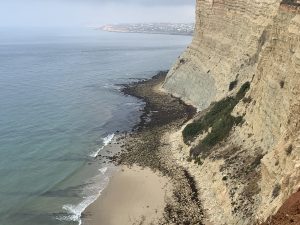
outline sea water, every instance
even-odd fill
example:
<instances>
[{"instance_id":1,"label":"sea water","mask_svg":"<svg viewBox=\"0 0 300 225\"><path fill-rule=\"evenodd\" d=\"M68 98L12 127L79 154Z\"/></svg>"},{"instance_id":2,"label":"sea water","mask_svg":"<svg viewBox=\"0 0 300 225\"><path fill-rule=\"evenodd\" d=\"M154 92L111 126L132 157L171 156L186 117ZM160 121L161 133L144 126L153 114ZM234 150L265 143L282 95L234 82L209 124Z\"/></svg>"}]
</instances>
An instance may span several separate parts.
<instances>
[{"instance_id":1,"label":"sea water","mask_svg":"<svg viewBox=\"0 0 300 225\"><path fill-rule=\"evenodd\" d=\"M81 214L87 206L95 200L108 183L110 174L113 169L94 157L102 152L114 139L117 131L127 131L138 122L143 103L135 98L121 94L119 85L140 79L149 78L160 70L167 70L192 39L188 36L108 33L91 29L76 30L62 29L0 29L0 225L26 225L79 224Z\"/></svg>"}]
</instances>

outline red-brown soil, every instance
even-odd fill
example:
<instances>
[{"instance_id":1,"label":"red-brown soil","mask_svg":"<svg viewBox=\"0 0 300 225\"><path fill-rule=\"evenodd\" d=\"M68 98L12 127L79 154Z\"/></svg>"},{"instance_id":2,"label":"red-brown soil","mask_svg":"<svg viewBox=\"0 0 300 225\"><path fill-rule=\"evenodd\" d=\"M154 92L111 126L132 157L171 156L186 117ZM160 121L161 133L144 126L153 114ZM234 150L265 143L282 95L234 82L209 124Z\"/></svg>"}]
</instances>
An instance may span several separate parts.
<instances>
[{"instance_id":1,"label":"red-brown soil","mask_svg":"<svg viewBox=\"0 0 300 225\"><path fill-rule=\"evenodd\" d=\"M275 215L268 219L268 221L260 225L300 225L300 191L298 191L298 192L294 194L286 201Z\"/></svg>"}]
</instances>

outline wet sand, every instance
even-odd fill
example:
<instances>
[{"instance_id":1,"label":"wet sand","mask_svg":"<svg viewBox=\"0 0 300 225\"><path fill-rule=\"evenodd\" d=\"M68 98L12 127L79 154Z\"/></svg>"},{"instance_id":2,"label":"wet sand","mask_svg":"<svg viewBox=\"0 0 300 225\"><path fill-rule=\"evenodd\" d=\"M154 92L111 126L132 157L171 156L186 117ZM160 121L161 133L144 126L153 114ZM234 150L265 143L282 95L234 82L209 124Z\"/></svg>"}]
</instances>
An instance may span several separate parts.
<instances>
[{"instance_id":1,"label":"wet sand","mask_svg":"<svg viewBox=\"0 0 300 225\"><path fill-rule=\"evenodd\" d=\"M85 213L88 216L84 220L84 224L91 225L122 225L145 224L158 224L163 215L163 210L165 206L165 201L171 194L171 186L167 178L155 173L150 169L145 169L135 166L131 168L127 167L122 167L122 169L114 174L107 188L103 192L98 200L95 201L92 205L88 207Z\"/></svg>"}]
</instances>

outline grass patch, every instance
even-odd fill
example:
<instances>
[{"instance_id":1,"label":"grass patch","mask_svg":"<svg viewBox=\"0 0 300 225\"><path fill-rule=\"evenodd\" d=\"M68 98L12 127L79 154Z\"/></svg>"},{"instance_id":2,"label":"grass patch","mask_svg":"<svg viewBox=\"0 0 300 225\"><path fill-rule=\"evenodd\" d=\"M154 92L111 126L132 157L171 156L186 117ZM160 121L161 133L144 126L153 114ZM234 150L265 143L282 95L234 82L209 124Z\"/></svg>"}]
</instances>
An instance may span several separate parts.
<instances>
[{"instance_id":1,"label":"grass patch","mask_svg":"<svg viewBox=\"0 0 300 225\"><path fill-rule=\"evenodd\" d=\"M244 98L246 94L250 87L250 83L246 81L246 83L242 85L235 97L228 97L223 99L218 102L214 103L211 109L200 119L186 126L183 132L184 143L188 143L193 140L199 135L205 133L203 132L208 132L209 128L211 128L211 132L206 136L198 146L193 149L191 153L194 157L199 155L201 151L204 151L214 146L223 140L227 137L234 126L240 124L243 120L243 116L235 117L231 115L233 110L240 100Z\"/></svg>"}]
</instances>

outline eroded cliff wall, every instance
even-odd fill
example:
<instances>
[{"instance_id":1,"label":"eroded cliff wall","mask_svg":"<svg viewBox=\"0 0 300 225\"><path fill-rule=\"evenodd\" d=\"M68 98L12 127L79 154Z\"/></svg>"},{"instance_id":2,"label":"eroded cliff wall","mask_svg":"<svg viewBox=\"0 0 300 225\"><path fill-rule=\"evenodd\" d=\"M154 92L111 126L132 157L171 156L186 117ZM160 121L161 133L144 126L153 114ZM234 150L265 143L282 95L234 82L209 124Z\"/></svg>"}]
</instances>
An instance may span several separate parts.
<instances>
[{"instance_id":1,"label":"eroded cliff wall","mask_svg":"<svg viewBox=\"0 0 300 225\"><path fill-rule=\"evenodd\" d=\"M218 99L227 94L229 83L237 79L242 83L243 80L249 79L254 75L256 68L259 54L265 41L265 30L273 21L278 11L279 4L279 0L197 0L196 15L196 29L194 38L192 43L172 68L164 85L165 89L202 109L208 106L211 101Z\"/></svg>"},{"instance_id":2,"label":"eroded cliff wall","mask_svg":"<svg viewBox=\"0 0 300 225\"><path fill-rule=\"evenodd\" d=\"M296 4L291 5L277 0L197 0L197 18L196 33L192 43L179 59L170 71L163 87L167 91L198 107L200 111L206 108L213 102L235 94L241 85L249 80L251 87L244 98L234 109L231 115L242 116L244 121L241 125L234 127L229 136L209 151L209 155L204 157L200 152L201 165L190 163L185 160L190 154L190 150L202 141L200 136L194 142L187 145L180 141L173 143L174 154L178 157L178 162L188 168L195 177L199 187L202 201L209 221L213 224L254 224L265 220L276 212L288 197L300 188L300 6ZM182 139L181 131L172 137Z\"/></svg>"}]
</instances>

